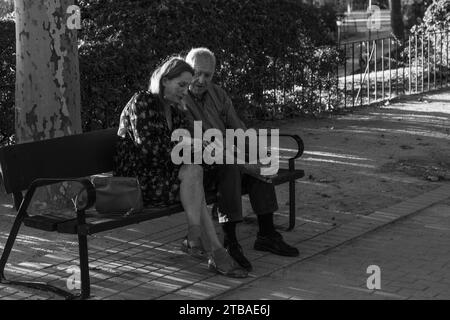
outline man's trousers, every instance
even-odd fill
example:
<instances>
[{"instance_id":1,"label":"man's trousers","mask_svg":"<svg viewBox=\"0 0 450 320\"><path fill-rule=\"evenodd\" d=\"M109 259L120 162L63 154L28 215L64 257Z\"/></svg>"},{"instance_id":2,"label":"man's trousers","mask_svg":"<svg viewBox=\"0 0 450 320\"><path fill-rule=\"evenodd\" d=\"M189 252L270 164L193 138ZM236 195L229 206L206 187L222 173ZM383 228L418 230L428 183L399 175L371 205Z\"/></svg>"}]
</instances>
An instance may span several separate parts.
<instances>
[{"instance_id":1,"label":"man's trousers","mask_svg":"<svg viewBox=\"0 0 450 320\"><path fill-rule=\"evenodd\" d=\"M278 205L274 185L248 175L241 172L240 166L233 164L227 164L217 165L217 164L205 170L204 181L206 191L213 189L217 190L218 200L218 211L219 223L223 223L231 221L236 222L242 221L242 192L243 190L248 192L252 208L255 214L262 215L272 213L278 210Z\"/></svg>"}]
</instances>

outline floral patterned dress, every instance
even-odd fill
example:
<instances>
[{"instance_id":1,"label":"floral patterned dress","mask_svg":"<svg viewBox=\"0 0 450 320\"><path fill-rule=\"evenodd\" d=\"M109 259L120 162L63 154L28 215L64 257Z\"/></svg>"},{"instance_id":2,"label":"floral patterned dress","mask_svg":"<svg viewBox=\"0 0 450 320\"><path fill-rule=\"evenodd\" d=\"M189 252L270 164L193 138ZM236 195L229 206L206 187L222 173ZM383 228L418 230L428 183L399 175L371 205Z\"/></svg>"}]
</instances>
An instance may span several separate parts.
<instances>
[{"instance_id":1,"label":"floral patterned dress","mask_svg":"<svg viewBox=\"0 0 450 320\"><path fill-rule=\"evenodd\" d=\"M189 122L184 111L175 106L171 105L172 121L172 129L169 128L164 112L163 104L157 96L143 91L135 94L122 111L118 133L119 139L115 161L114 176L120 176L137 177L141 187L145 205L162 206L169 205L179 201L179 188L180 182L177 176L181 165L175 165L171 159L171 150L178 142L171 140L172 131L178 128L188 128Z\"/></svg>"}]
</instances>

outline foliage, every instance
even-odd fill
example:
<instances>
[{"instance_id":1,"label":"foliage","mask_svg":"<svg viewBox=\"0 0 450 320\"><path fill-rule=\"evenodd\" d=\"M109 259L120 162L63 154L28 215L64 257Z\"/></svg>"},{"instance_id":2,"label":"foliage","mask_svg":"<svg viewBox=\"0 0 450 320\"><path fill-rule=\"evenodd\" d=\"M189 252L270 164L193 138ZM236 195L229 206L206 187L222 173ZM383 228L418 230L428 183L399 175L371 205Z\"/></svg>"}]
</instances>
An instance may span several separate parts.
<instances>
[{"instance_id":1,"label":"foliage","mask_svg":"<svg viewBox=\"0 0 450 320\"><path fill-rule=\"evenodd\" d=\"M110 0L80 0L76 3L81 7L82 29L78 31L83 130L88 131L117 125L122 108L136 90L146 89L152 71L167 55L186 54L191 47L206 46L216 54L218 68L214 81L222 85L230 95L241 116L248 119L282 117L311 112L317 109L322 109L333 100L331 96L318 104L318 95L327 90L331 90L340 54L334 49L335 21L336 14L330 6L318 8L293 0L132 0L125 1ZM13 32L8 36L14 40Z\"/></svg>"},{"instance_id":2,"label":"foliage","mask_svg":"<svg viewBox=\"0 0 450 320\"><path fill-rule=\"evenodd\" d=\"M0 19L0 145L9 143L14 131L14 105L15 83L15 26L14 21L7 19Z\"/></svg>"},{"instance_id":3,"label":"foliage","mask_svg":"<svg viewBox=\"0 0 450 320\"><path fill-rule=\"evenodd\" d=\"M410 30L414 26L422 23L425 12L428 7L432 2L432 0L407 0L402 2L403 18L405 25L406 30Z\"/></svg>"},{"instance_id":4,"label":"foliage","mask_svg":"<svg viewBox=\"0 0 450 320\"><path fill-rule=\"evenodd\" d=\"M450 20L450 0L437 0L430 4L425 13L423 18L423 22L413 27L411 30L412 33L437 32L447 30Z\"/></svg>"},{"instance_id":5,"label":"foliage","mask_svg":"<svg viewBox=\"0 0 450 320\"><path fill-rule=\"evenodd\" d=\"M416 36L418 44L417 50L415 50L415 44L412 43L411 55L411 59L419 63L425 63L429 60L432 65L436 65L438 68L437 72L447 72L446 69L448 69L447 61L444 57L448 57L449 37L449 33L448 29L450 25L450 0L437 0L430 4L424 15L422 23L416 25L411 28L411 40L414 41ZM419 48L423 43L426 49L422 58Z\"/></svg>"},{"instance_id":6,"label":"foliage","mask_svg":"<svg viewBox=\"0 0 450 320\"><path fill-rule=\"evenodd\" d=\"M10 15L14 10L14 1L12 0L0 0L0 19L4 18Z\"/></svg>"},{"instance_id":7,"label":"foliage","mask_svg":"<svg viewBox=\"0 0 450 320\"><path fill-rule=\"evenodd\" d=\"M81 1L83 16L83 27L80 37L83 43L80 49L80 58L82 97L86 130L117 124L119 112L135 90L146 88L151 72L164 57L176 53L185 54L191 47L205 46L215 52L219 66L214 80L228 91L241 115L248 118L257 118L271 113L272 92L290 89L314 75L324 74L319 69L325 66L315 63L317 47L332 43L335 29L335 13L331 7L317 8L305 5L296 0L210 0L185 1L175 0L151 1ZM307 99L297 109L306 109Z\"/></svg>"}]
</instances>

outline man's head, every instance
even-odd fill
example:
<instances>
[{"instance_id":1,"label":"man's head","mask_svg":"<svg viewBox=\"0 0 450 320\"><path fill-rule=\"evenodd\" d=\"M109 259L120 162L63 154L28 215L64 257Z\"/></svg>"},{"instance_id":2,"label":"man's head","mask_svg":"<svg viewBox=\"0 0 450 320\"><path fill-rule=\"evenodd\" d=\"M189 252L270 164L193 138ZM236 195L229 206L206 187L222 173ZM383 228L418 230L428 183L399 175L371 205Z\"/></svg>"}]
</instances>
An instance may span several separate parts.
<instances>
[{"instance_id":1,"label":"man's head","mask_svg":"<svg viewBox=\"0 0 450 320\"><path fill-rule=\"evenodd\" d=\"M192 93L199 96L206 92L207 89L212 80L214 73L216 64L216 60L214 55L209 49L205 48L195 48L190 50L185 60L192 66L195 72L194 76L189 89Z\"/></svg>"}]
</instances>

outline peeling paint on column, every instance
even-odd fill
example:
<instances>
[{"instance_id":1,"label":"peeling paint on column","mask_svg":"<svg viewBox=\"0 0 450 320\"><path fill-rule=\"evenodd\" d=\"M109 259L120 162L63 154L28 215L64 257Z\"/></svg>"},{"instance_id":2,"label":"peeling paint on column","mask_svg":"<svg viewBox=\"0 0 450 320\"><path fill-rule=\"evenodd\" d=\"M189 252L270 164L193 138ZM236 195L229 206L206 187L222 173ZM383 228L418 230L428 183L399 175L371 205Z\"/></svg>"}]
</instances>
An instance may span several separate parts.
<instances>
[{"instance_id":1,"label":"peeling paint on column","mask_svg":"<svg viewBox=\"0 0 450 320\"><path fill-rule=\"evenodd\" d=\"M73 0L16 0L16 6L17 16L16 20L17 54L16 107L16 126L17 142L22 142L52 138L81 132L81 120L79 82L78 62L76 38L76 30L68 30L65 23L67 6L73 4Z\"/></svg>"}]
</instances>

